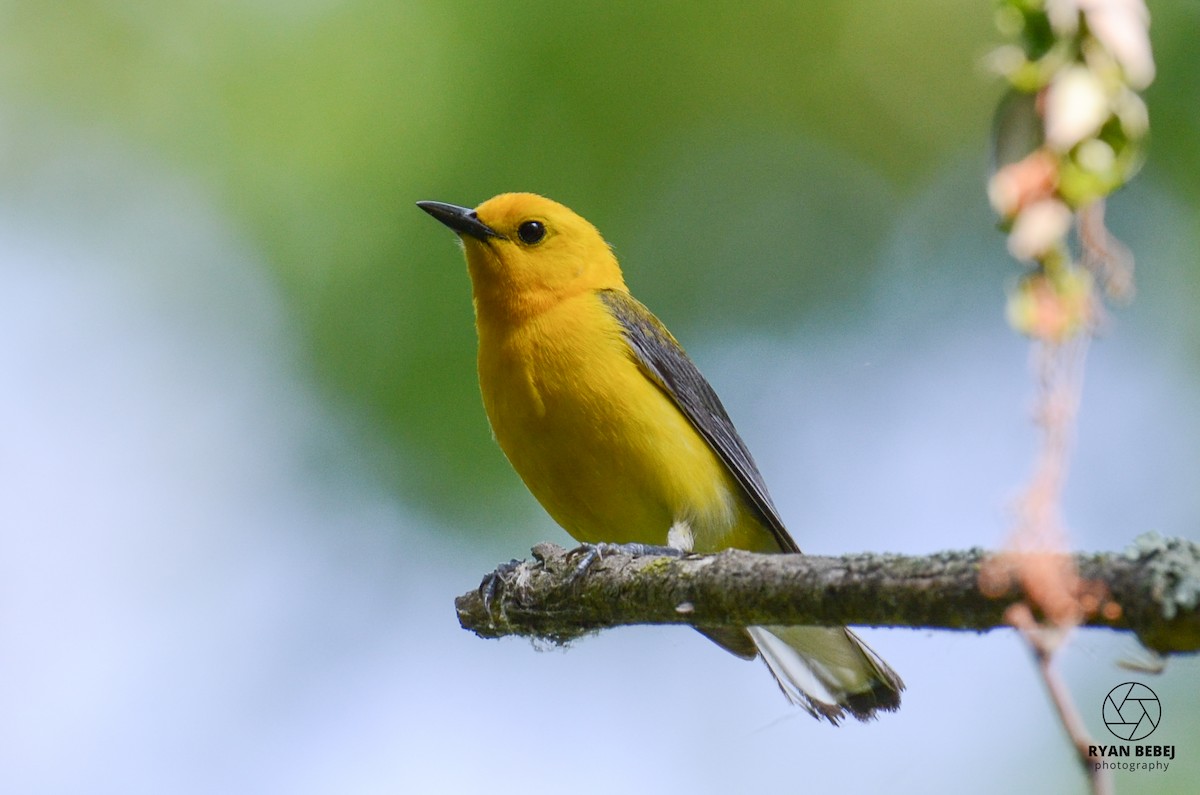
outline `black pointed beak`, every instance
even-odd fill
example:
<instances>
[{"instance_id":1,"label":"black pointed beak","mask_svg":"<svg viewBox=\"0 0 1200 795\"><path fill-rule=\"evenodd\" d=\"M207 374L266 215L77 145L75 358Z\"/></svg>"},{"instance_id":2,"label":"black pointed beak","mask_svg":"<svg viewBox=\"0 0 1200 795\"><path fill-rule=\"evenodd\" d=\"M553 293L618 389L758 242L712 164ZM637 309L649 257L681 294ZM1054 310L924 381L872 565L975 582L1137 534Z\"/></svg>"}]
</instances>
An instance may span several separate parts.
<instances>
[{"instance_id":1,"label":"black pointed beak","mask_svg":"<svg viewBox=\"0 0 1200 795\"><path fill-rule=\"evenodd\" d=\"M435 201L418 201L416 205L457 233L468 235L482 241L492 237L504 239L503 236L481 221L473 209Z\"/></svg>"}]
</instances>

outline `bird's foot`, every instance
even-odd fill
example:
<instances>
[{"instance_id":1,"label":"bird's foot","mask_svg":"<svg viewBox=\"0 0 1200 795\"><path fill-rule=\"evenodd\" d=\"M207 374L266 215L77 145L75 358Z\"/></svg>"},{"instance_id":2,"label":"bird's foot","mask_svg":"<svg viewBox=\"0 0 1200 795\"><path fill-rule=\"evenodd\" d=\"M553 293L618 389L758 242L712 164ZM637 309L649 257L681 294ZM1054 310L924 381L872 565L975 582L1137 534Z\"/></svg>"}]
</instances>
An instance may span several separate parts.
<instances>
[{"instance_id":1,"label":"bird's foot","mask_svg":"<svg viewBox=\"0 0 1200 795\"><path fill-rule=\"evenodd\" d=\"M568 558L579 558L567 582L574 584L606 555L623 554L636 558L647 556L667 556L677 558L684 557L687 553L675 547L635 543L626 543L622 544L603 542L597 544L585 543L568 553Z\"/></svg>"}]
</instances>

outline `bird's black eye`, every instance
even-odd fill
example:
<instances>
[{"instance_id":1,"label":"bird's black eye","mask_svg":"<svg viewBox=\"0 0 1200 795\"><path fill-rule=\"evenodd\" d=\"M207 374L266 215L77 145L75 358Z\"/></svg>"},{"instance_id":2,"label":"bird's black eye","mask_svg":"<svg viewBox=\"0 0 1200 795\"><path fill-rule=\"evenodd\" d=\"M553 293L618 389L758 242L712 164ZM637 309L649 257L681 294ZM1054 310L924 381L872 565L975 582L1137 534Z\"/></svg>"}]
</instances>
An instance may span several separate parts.
<instances>
[{"instance_id":1,"label":"bird's black eye","mask_svg":"<svg viewBox=\"0 0 1200 795\"><path fill-rule=\"evenodd\" d=\"M529 220L520 224L517 231L518 236L521 241L529 245L536 244L544 238L546 229L541 222L534 220Z\"/></svg>"}]
</instances>

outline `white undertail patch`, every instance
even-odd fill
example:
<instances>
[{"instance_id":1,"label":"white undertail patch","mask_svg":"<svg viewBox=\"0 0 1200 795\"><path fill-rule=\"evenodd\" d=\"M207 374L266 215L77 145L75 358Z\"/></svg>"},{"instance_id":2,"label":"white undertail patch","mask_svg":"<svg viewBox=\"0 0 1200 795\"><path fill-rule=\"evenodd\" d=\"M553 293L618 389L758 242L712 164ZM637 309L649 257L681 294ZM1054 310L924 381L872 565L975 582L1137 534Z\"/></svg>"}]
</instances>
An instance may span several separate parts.
<instances>
[{"instance_id":1,"label":"white undertail patch","mask_svg":"<svg viewBox=\"0 0 1200 795\"><path fill-rule=\"evenodd\" d=\"M674 523L669 530L667 536L667 546L678 549L686 553L692 553L695 541L693 532L691 528L690 523L685 520L679 520Z\"/></svg>"}]
</instances>

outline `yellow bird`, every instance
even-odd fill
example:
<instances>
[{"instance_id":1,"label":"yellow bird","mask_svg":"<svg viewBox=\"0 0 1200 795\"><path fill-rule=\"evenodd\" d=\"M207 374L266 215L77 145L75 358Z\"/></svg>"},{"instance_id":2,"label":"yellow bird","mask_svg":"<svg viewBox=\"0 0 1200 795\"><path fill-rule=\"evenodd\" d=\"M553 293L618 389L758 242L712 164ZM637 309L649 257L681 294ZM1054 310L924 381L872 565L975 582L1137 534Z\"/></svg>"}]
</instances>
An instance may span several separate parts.
<instances>
[{"instance_id":1,"label":"yellow bird","mask_svg":"<svg viewBox=\"0 0 1200 795\"><path fill-rule=\"evenodd\" d=\"M629 293L614 254L593 225L566 207L536 194L510 193L493 197L474 210L440 202L418 202L419 207L460 235L472 284L478 341L478 374L485 408L495 437L515 470L553 519L579 542L665 544L687 552L712 552L731 547L766 553L800 552L780 519L756 465L712 388L663 324ZM836 724L846 711L861 721L899 706L902 681L880 657L847 628L769 626L700 631L723 647L746 660L762 656L788 700Z\"/></svg>"}]
</instances>

